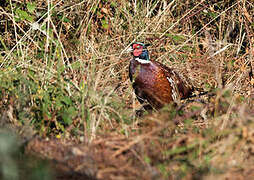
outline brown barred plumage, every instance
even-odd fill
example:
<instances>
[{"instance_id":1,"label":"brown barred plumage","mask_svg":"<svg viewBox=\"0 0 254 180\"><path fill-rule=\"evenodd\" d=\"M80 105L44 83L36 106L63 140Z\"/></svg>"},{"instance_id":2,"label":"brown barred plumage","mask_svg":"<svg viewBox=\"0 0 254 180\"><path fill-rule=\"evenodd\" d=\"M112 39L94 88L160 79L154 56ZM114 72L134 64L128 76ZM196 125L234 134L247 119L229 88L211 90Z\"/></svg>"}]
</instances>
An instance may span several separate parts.
<instances>
[{"instance_id":1,"label":"brown barred plumage","mask_svg":"<svg viewBox=\"0 0 254 180\"><path fill-rule=\"evenodd\" d=\"M133 43L130 49L134 58L130 61L129 70L129 76L136 95L140 103L148 102L153 108L158 109L162 108L163 106L172 102L179 104L180 100L186 98L192 94L193 87L191 86L173 70L162 64L158 62L150 60L149 57L148 51L145 44L136 42L138 43Z\"/></svg>"}]
</instances>

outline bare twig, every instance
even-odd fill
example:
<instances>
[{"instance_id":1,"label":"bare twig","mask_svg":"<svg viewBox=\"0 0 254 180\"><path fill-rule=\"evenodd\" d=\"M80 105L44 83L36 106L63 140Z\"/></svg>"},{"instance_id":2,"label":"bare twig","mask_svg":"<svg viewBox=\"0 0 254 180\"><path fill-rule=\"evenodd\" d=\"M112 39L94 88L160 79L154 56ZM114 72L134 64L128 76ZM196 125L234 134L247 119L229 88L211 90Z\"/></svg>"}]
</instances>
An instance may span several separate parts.
<instances>
[{"instance_id":1,"label":"bare twig","mask_svg":"<svg viewBox=\"0 0 254 180\"><path fill-rule=\"evenodd\" d=\"M252 17L249 13L246 7L246 1L244 0L240 0L238 4L240 10L241 10L243 18L243 22L244 21L247 34L247 36L249 43L250 46L249 49L250 68L251 67L250 73L251 85L254 86L254 32L252 27L251 29L251 23L253 22L253 18Z\"/></svg>"}]
</instances>

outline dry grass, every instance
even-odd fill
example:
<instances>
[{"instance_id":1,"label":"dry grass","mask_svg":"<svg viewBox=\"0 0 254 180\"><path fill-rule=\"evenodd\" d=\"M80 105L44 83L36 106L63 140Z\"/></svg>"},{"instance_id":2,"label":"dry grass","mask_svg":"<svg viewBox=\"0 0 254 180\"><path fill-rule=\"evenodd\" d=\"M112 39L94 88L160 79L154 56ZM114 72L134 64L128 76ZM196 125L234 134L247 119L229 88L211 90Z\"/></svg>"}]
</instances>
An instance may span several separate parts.
<instances>
[{"instance_id":1,"label":"dry grass","mask_svg":"<svg viewBox=\"0 0 254 180\"><path fill-rule=\"evenodd\" d=\"M1 26L0 45L0 106L2 127L11 126L28 139L37 133L42 137L57 137L63 143L59 145L59 151L69 140L72 144L82 143L79 148L90 145L91 149L86 151L97 165L92 176L101 179L132 178L169 179L195 179L220 177L225 178L235 174L246 178L253 167L253 134L252 130L254 113L253 48L253 4L249 1L169 1L136 1L118 0L108 1L104 0L92 1L38 1L34 4L17 1L6 2L0 9ZM206 103L192 102L188 101L181 111L177 112L170 105L158 112L138 118L133 115L140 106L134 96L128 77L128 67L130 56L125 51L133 41L143 41L153 44L149 49L152 58L169 66L189 77L193 85L211 92L212 96L199 98ZM39 147L35 152L42 155Z\"/></svg>"}]
</instances>

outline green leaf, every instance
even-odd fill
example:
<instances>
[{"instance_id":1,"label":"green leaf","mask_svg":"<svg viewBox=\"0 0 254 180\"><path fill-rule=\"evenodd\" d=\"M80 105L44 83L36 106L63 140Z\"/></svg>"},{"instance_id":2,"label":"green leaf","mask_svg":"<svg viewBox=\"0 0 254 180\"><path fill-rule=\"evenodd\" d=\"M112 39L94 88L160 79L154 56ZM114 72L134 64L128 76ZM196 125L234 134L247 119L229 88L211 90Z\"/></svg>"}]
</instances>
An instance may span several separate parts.
<instances>
[{"instance_id":1,"label":"green leaf","mask_svg":"<svg viewBox=\"0 0 254 180\"><path fill-rule=\"evenodd\" d=\"M65 16L62 20L62 21L68 23L66 22L71 22L70 19L69 19L66 17Z\"/></svg>"},{"instance_id":2,"label":"green leaf","mask_svg":"<svg viewBox=\"0 0 254 180\"><path fill-rule=\"evenodd\" d=\"M181 41L180 42L185 40L184 36L178 35L167 33L166 36L170 37L174 40L173 41L177 42Z\"/></svg>"},{"instance_id":3,"label":"green leaf","mask_svg":"<svg viewBox=\"0 0 254 180\"><path fill-rule=\"evenodd\" d=\"M33 22L34 16L28 14L27 12L20 9L17 9L15 12L15 13L18 17L17 21L18 19L18 21L21 20L27 20L31 22Z\"/></svg>"},{"instance_id":4,"label":"green leaf","mask_svg":"<svg viewBox=\"0 0 254 180\"><path fill-rule=\"evenodd\" d=\"M191 105L191 110L196 111L196 110L200 110L201 108L201 107L193 105L192 107Z\"/></svg>"},{"instance_id":5,"label":"green leaf","mask_svg":"<svg viewBox=\"0 0 254 180\"><path fill-rule=\"evenodd\" d=\"M252 22L251 25L252 29L254 29L254 22Z\"/></svg>"},{"instance_id":6,"label":"green leaf","mask_svg":"<svg viewBox=\"0 0 254 180\"><path fill-rule=\"evenodd\" d=\"M27 3L27 8L29 13L33 13L35 11L36 7L35 3L29 3L31 2Z\"/></svg>"},{"instance_id":7,"label":"green leaf","mask_svg":"<svg viewBox=\"0 0 254 180\"><path fill-rule=\"evenodd\" d=\"M71 105L72 101L70 97L66 96L63 96L61 100L63 101L61 102L63 102L67 105Z\"/></svg>"},{"instance_id":8,"label":"green leaf","mask_svg":"<svg viewBox=\"0 0 254 180\"><path fill-rule=\"evenodd\" d=\"M108 29L109 27L108 21L104 19L101 20L102 26L104 29Z\"/></svg>"},{"instance_id":9,"label":"green leaf","mask_svg":"<svg viewBox=\"0 0 254 180\"><path fill-rule=\"evenodd\" d=\"M76 111L74 107L69 107L65 112L64 110L62 117L65 124L70 125L72 122L72 117L74 117L76 115Z\"/></svg>"},{"instance_id":10,"label":"green leaf","mask_svg":"<svg viewBox=\"0 0 254 180\"><path fill-rule=\"evenodd\" d=\"M111 2L111 6L113 7L117 7L117 3L115 2Z\"/></svg>"},{"instance_id":11,"label":"green leaf","mask_svg":"<svg viewBox=\"0 0 254 180\"><path fill-rule=\"evenodd\" d=\"M211 12L209 12L208 15L209 16L213 18L215 18L217 15L217 13Z\"/></svg>"},{"instance_id":12,"label":"green leaf","mask_svg":"<svg viewBox=\"0 0 254 180\"><path fill-rule=\"evenodd\" d=\"M147 156L145 156L144 159L145 162L149 164L151 163L151 159Z\"/></svg>"},{"instance_id":13,"label":"green leaf","mask_svg":"<svg viewBox=\"0 0 254 180\"><path fill-rule=\"evenodd\" d=\"M59 63L58 68L57 70L59 74L63 73L65 69L65 66L61 64L60 65Z\"/></svg>"},{"instance_id":14,"label":"green leaf","mask_svg":"<svg viewBox=\"0 0 254 180\"><path fill-rule=\"evenodd\" d=\"M59 98L57 98L55 102L55 107L58 111L59 110L65 105L62 104L62 100Z\"/></svg>"},{"instance_id":15,"label":"green leaf","mask_svg":"<svg viewBox=\"0 0 254 180\"><path fill-rule=\"evenodd\" d=\"M77 61L73 63L72 62L71 66L73 70L78 70L81 66L81 65L79 61Z\"/></svg>"}]
</instances>

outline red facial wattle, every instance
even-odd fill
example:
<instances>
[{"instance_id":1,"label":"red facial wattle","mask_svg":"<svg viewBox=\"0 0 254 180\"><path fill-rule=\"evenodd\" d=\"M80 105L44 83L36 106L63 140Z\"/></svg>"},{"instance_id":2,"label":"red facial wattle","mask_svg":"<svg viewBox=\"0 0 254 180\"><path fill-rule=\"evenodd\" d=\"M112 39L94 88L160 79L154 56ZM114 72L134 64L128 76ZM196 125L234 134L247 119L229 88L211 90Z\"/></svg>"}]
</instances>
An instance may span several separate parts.
<instances>
[{"instance_id":1,"label":"red facial wattle","mask_svg":"<svg viewBox=\"0 0 254 180\"><path fill-rule=\"evenodd\" d=\"M140 56L142 52L142 49L134 49L133 51L133 55L136 57Z\"/></svg>"},{"instance_id":2,"label":"red facial wattle","mask_svg":"<svg viewBox=\"0 0 254 180\"><path fill-rule=\"evenodd\" d=\"M136 57L140 56L142 54L143 48L141 45L137 44L133 44L133 55Z\"/></svg>"}]
</instances>

